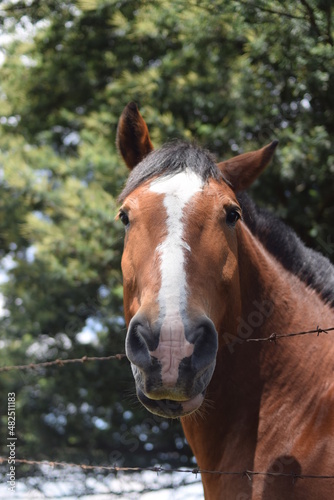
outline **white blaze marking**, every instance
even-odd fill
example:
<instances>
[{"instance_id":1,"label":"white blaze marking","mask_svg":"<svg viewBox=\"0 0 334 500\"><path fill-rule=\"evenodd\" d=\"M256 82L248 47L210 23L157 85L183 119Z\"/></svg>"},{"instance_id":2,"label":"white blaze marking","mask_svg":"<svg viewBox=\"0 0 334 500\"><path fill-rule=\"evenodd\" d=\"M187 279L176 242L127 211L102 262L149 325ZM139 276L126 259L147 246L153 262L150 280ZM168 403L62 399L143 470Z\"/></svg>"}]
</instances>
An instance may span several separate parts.
<instances>
[{"instance_id":1,"label":"white blaze marking","mask_svg":"<svg viewBox=\"0 0 334 500\"><path fill-rule=\"evenodd\" d=\"M167 213L166 225L167 229L167 235L165 239L157 248L160 254L161 287L159 293L160 310L164 317L160 335L159 347L152 354L158 358L162 367L162 380L164 385L173 386L177 382L179 364L183 358L192 354L194 345L189 343L185 337L182 315L186 308L186 277L184 268L185 260L184 251L191 251L190 247L183 239L184 228L182 219L185 207L192 197L203 188L203 182L198 175L191 171L186 170L171 177L159 178L151 183L150 190L159 194L164 194L163 203Z\"/></svg>"},{"instance_id":2,"label":"white blaze marking","mask_svg":"<svg viewBox=\"0 0 334 500\"><path fill-rule=\"evenodd\" d=\"M156 193L165 195L163 203L167 213L167 237L158 247L161 258L161 286L159 296L160 305L167 316L179 313L184 309L186 298L186 283L184 267L184 250L190 251L190 247L183 239L184 232L182 219L185 206L195 194L201 190L203 186L203 182L198 175L191 171L186 170L171 177L167 177L159 178L151 183L150 190Z\"/></svg>"}]
</instances>

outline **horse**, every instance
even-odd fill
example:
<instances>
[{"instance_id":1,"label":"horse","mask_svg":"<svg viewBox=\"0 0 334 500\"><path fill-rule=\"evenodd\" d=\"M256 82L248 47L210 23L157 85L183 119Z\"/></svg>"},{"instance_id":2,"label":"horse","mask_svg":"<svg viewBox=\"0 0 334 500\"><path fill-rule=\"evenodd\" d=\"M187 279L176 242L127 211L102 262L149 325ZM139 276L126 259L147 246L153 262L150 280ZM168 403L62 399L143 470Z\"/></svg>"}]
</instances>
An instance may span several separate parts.
<instances>
[{"instance_id":1,"label":"horse","mask_svg":"<svg viewBox=\"0 0 334 500\"><path fill-rule=\"evenodd\" d=\"M124 291L124 313L127 326L126 353L131 365L139 401L152 413L169 418L180 418L186 438L201 470L205 499L270 500L333 499L334 479L307 477L334 474L334 337L320 330L334 326L334 268L326 257L306 247L295 233L275 216L256 206L245 192L270 162L277 145L277 140L260 149L217 163L210 153L194 144L172 141L154 150L147 126L135 103L129 103L120 117L116 137L117 147L131 173L119 198L120 208L118 217L125 227L124 249L121 262ZM289 334L318 329L318 335L299 335L273 341L272 333Z\"/></svg>"}]
</instances>

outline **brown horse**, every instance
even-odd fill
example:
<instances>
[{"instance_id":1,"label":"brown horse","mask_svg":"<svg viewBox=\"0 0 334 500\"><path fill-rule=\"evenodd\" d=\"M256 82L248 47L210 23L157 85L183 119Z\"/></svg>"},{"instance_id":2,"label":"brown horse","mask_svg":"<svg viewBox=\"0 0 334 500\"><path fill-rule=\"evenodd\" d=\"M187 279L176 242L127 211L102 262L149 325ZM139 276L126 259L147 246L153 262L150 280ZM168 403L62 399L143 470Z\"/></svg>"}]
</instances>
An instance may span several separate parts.
<instances>
[{"instance_id":1,"label":"brown horse","mask_svg":"<svg viewBox=\"0 0 334 500\"><path fill-rule=\"evenodd\" d=\"M255 180L271 159L277 142L256 151L216 164L210 154L192 145L174 142L154 151L146 125L135 104L130 102L120 118L117 135L118 147L131 173L120 199L122 205L118 216L126 227L122 267L124 283L124 308L127 325L126 352L131 364L139 400L150 412L167 417L181 417L183 428L200 469L235 472L247 470L264 472L249 478L238 475L202 474L205 496L210 499L327 500L334 498L334 480L297 477L301 475L329 475L334 473L334 337L328 334L298 336L273 342L247 342L255 338L265 338L274 332L286 333L334 326L334 269L326 258L304 246L294 232L269 214L257 208L246 195L239 195Z\"/></svg>"}]
</instances>

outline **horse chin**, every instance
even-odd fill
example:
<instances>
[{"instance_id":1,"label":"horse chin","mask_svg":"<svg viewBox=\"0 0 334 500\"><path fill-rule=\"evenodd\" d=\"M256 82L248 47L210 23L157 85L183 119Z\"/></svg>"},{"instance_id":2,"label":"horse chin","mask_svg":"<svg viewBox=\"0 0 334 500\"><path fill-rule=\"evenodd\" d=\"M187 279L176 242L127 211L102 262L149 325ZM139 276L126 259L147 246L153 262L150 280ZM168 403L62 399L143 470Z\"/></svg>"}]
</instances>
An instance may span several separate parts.
<instances>
[{"instance_id":1,"label":"horse chin","mask_svg":"<svg viewBox=\"0 0 334 500\"><path fill-rule=\"evenodd\" d=\"M148 410L152 413L165 418L177 418L189 415L199 409L202 404L204 400L205 395L205 391L188 400L182 401L177 401L169 399L161 399L157 400L148 398L140 389L137 389L137 396L139 400L145 407Z\"/></svg>"}]
</instances>

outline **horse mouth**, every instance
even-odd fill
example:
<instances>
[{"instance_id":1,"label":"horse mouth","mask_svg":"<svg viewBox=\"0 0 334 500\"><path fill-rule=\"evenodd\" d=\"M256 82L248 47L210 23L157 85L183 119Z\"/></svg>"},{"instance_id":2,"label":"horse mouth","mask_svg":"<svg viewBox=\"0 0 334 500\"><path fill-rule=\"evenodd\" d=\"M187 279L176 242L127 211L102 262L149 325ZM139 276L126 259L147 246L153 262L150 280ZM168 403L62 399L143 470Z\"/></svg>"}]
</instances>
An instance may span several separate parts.
<instances>
[{"instance_id":1,"label":"horse mouth","mask_svg":"<svg viewBox=\"0 0 334 500\"><path fill-rule=\"evenodd\" d=\"M140 389L137 389L137 396L140 402L152 413L157 415L161 417L177 418L189 415L199 409L203 402L204 401L205 391L203 393L199 394L194 397L184 401L177 401L169 399L159 399L157 400L148 398Z\"/></svg>"}]
</instances>

